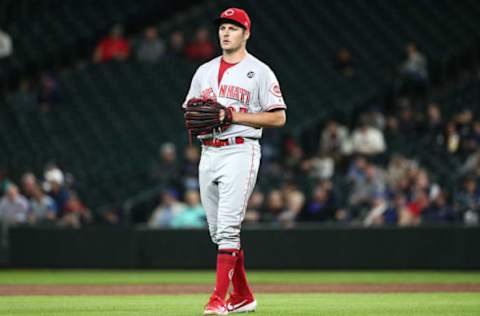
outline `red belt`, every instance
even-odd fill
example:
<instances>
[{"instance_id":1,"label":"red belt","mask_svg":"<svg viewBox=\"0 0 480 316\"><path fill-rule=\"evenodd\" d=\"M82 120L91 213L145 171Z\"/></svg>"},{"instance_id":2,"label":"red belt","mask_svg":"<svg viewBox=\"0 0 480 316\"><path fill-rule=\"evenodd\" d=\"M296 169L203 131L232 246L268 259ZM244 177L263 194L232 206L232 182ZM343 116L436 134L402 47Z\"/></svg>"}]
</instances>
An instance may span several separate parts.
<instances>
[{"instance_id":1,"label":"red belt","mask_svg":"<svg viewBox=\"0 0 480 316\"><path fill-rule=\"evenodd\" d=\"M245 141L246 140L242 137L236 137L233 139L208 139L202 140L202 144L208 146L218 147L227 146L233 144L243 144Z\"/></svg>"}]
</instances>

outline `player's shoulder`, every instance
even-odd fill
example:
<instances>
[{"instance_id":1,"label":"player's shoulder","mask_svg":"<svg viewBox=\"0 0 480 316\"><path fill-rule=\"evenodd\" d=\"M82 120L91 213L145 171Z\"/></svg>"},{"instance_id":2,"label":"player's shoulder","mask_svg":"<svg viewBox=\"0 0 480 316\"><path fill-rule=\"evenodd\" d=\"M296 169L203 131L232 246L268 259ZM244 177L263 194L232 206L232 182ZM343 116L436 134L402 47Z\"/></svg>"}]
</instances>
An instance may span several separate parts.
<instances>
[{"instance_id":1,"label":"player's shoulder","mask_svg":"<svg viewBox=\"0 0 480 316\"><path fill-rule=\"evenodd\" d=\"M218 56L206 62L199 66L197 70L197 73L201 73L209 70L213 68L211 67L215 67L218 66L219 61L220 63L221 56Z\"/></svg>"},{"instance_id":2,"label":"player's shoulder","mask_svg":"<svg viewBox=\"0 0 480 316\"><path fill-rule=\"evenodd\" d=\"M267 72L272 71L272 70L269 65L249 53L247 57L247 60L251 65L255 67L259 70Z\"/></svg>"}]
</instances>

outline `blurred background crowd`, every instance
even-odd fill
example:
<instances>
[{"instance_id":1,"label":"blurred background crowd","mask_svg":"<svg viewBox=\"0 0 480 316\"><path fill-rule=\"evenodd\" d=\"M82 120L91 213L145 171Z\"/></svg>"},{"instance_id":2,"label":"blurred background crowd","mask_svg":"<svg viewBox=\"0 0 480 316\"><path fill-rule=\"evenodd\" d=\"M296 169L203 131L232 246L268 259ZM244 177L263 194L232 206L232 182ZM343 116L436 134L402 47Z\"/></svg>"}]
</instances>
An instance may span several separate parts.
<instances>
[{"instance_id":1,"label":"blurred background crowd","mask_svg":"<svg viewBox=\"0 0 480 316\"><path fill-rule=\"evenodd\" d=\"M247 206L244 225L272 225L290 228L302 223L360 226L409 226L439 224L479 225L480 206L480 46L476 15L480 7L472 0L456 4L443 0L435 3L425 2L387 5L376 0L366 7L357 1L344 3L308 2L297 12L304 15L326 12L344 18L336 21L327 18L315 30L318 41L308 41L304 34L312 26L307 18L293 30L287 30L266 14L263 5L250 0L244 4L254 19L251 51L272 64L279 77L288 106L288 126L283 130L265 130L262 142L262 162L256 188ZM85 34L60 26L58 47L49 47L48 59L32 39L19 40L22 25L1 14L0 35L0 149L0 220L3 224L56 225L78 228L84 225L124 225L139 224L163 228L199 228L207 226L198 191L198 166L201 149L198 143L189 147L182 125L180 107L195 67L220 53L214 28L208 23L228 3L207 1L181 3L188 8L168 7L146 0L143 6L120 1L117 5L105 5L105 22L100 26L83 25ZM57 24L68 18L78 21L92 13L83 7L75 14L73 2L53 10L55 4L46 1L40 9L57 18ZM28 17L35 5L7 3L7 12L19 10ZM110 18L108 10L123 7L129 15ZM288 14L291 3L287 1L275 14ZM40 20L34 25L48 29L52 22ZM374 27L385 18L392 22L381 29ZM452 24L452 32L439 25L441 20ZM333 38L328 29L338 29L338 38ZM77 53L72 53L72 45L83 46ZM39 48L39 53L33 58L32 48ZM452 14L452 10L460 14L462 21ZM350 25L363 25L356 29Z\"/></svg>"}]
</instances>

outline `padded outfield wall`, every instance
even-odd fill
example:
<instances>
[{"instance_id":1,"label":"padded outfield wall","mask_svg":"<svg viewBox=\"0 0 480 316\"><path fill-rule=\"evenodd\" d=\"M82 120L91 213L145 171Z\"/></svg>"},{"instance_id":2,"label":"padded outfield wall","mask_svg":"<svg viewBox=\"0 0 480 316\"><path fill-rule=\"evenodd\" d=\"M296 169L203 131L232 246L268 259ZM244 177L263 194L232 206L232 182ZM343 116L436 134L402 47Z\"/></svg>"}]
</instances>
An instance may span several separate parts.
<instances>
[{"instance_id":1,"label":"padded outfield wall","mask_svg":"<svg viewBox=\"0 0 480 316\"><path fill-rule=\"evenodd\" d=\"M245 229L242 234L243 244L248 254L247 261L248 268L259 269L480 269L480 227L428 227L406 228L330 228L306 227L294 229ZM8 266L18 268L148 268L196 269L213 268L215 261L215 249L206 230L164 230L113 228L88 228L80 229L16 227L9 230L9 255Z\"/></svg>"}]
</instances>

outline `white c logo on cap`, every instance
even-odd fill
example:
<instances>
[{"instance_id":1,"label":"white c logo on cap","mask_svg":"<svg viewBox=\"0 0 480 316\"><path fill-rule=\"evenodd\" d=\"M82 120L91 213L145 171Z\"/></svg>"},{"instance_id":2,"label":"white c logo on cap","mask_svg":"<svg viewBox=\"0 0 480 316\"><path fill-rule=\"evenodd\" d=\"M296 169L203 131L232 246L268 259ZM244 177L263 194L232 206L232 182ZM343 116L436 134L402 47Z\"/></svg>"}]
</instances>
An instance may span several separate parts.
<instances>
[{"instance_id":1,"label":"white c logo on cap","mask_svg":"<svg viewBox=\"0 0 480 316\"><path fill-rule=\"evenodd\" d=\"M235 14L233 13L235 13L233 9L227 9L224 13L225 16L231 16Z\"/></svg>"}]
</instances>

